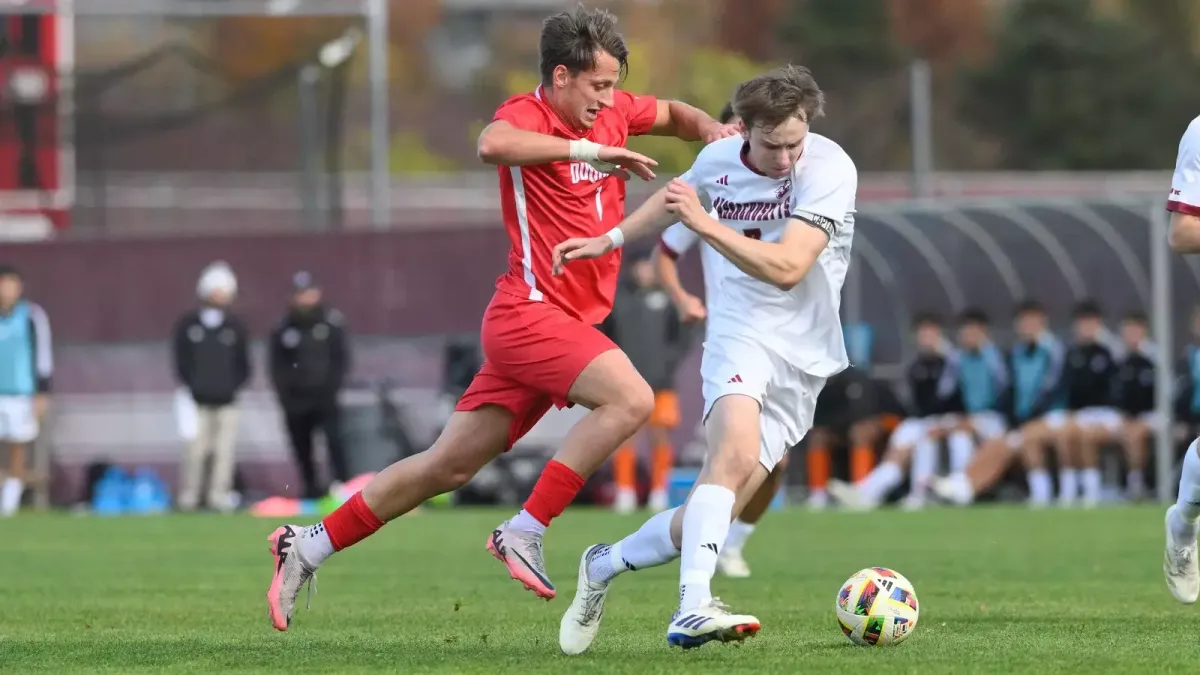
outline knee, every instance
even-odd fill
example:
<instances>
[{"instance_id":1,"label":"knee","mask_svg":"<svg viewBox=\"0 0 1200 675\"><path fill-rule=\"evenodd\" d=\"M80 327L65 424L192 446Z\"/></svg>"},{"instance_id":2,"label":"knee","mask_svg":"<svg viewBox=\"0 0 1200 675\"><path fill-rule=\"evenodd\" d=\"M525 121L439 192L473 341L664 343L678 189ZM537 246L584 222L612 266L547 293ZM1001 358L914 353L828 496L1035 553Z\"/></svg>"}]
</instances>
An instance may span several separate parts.
<instances>
[{"instance_id":1,"label":"knee","mask_svg":"<svg viewBox=\"0 0 1200 675\"><path fill-rule=\"evenodd\" d=\"M463 487L470 482L477 472L479 467L472 462L462 457L455 456L455 454L434 448L430 453L430 457L425 466L425 480L427 484L437 487L440 492L449 492Z\"/></svg>"},{"instance_id":2,"label":"knee","mask_svg":"<svg viewBox=\"0 0 1200 675\"><path fill-rule=\"evenodd\" d=\"M645 381L640 380L629 385L625 394L617 405L625 412L632 426L638 429L647 423L653 412L655 404L653 391Z\"/></svg>"},{"instance_id":3,"label":"knee","mask_svg":"<svg viewBox=\"0 0 1200 675\"><path fill-rule=\"evenodd\" d=\"M714 481L734 489L741 486L759 464L759 455L757 446L753 447L743 441L735 441L718 448L711 462L711 473Z\"/></svg>"}]
</instances>

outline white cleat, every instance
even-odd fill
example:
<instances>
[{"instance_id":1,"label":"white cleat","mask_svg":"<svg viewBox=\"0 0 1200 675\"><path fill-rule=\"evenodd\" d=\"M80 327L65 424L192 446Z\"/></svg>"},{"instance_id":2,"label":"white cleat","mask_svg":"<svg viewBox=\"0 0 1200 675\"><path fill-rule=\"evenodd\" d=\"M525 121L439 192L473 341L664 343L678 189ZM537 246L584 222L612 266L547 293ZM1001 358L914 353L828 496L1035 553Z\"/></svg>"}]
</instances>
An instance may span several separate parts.
<instances>
[{"instance_id":1,"label":"white cleat","mask_svg":"<svg viewBox=\"0 0 1200 675\"><path fill-rule=\"evenodd\" d=\"M830 496L843 508L850 511L866 511L874 509L876 505L863 494L854 484L836 479L831 479L827 488Z\"/></svg>"},{"instance_id":2,"label":"white cleat","mask_svg":"<svg viewBox=\"0 0 1200 675\"><path fill-rule=\"evenodd\" d=\"M916 494L908 494L900 503L900 508L904 511L911 512L923 510L926 505L926 500L923 496Z\"/></svg>"},{"instance_id":3,"label":"white cleat","mask_svg":"<svg viewBox=\"0 0 1200 675\"><path fill-rule=\"evenodd\" d=\"M1176 506L1172 505L1167 511L1165 526L1166 541L1163 564L1163 569L1167 586L1173 596L1182 604L1194 604L1200 596L1200 570L1197 559L1197 544L1194 538L1189 542L1179 542L1174 536L1171 523Z\"/></svg>"},{"instance_id":4,"label":"white cleat","mask_svg":"<svg viewBox=\"0 0 1200 675\"><path fill-rule=\"evenodd\" d=\"M687 612L677 611L673 616L667 632L667 641L670 646L677 646L686 650L701 646L711 641L730 642L741 641L758 633L761 625L757 618L749 615L734 614L722 603L714 597L709 603Z\"/></svg>"},{"instance_id":5,"label":"white cleat","mask_svg":"<svg viewBox=\"0 0 1200 675\"><path fill-rule=\"evenodd\" d=\"M751 576L751 571L742 554L742 550L735 548L727 548L721 551L717 561L717 569L725 576L731 578L747 578Z\"/></svg>"},{"instance_id":6,"label":"white cleat","mask_svg":"<svg viewBox=\"0 0 1200 675\"><path fill-rule=\"evenodd\" d=\"M598 544L587 548L581 557L579 567L576 593L560 622L559 642L561 651L568 655L578 655L587 650L594 640L599 629L604 610L605 602L610 582L593 580L589 574L589 564L595 557L608 551L610 545Z\"/></svg>"},{"instance_id":7,"label":"white cleat","mask_svg":"<svg viewBox=\"0 0 1200 675\"><path fill-rule=\"evenodd\" d=\"M823 490L820 490L811 492L806 503L808 509L812 511L823 511L828 507L829 499L827 492Z\"/></svg>"},{"instance_id":8,"label":"white cleat","mask_svg":"<svg viewBox=\"0 0 1200 675\"><path fill-rule=\"evenodd\" d=\"M654 490L649 495L647 503L647 508L654 513L659 513L670 508L668 491L663 490Z\"/></svg>"}]
</instances>

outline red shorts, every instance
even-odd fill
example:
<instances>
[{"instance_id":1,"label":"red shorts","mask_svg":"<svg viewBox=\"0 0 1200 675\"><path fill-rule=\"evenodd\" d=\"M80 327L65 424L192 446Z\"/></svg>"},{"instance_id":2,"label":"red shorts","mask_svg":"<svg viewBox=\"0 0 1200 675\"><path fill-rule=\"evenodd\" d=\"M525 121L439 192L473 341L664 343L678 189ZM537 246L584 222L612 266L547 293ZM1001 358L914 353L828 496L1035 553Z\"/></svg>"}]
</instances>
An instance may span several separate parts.
<instances>
[{"instance_id":1,"label":"red shorts","mask_svg":"<svg viewBox=\"0 0 1200 675\"><path fill-rule=\"evenodd\" d=\"M562 408L570 405L567 399L568 392L581 372L600 354L618 347L597 329L570 316L551 303L531 301L498 291L494 296L483 316L481 340L485 361L455 409L469 412L489 404L503 407L514 414L506 449L510 448L542 418L552 405Z\"/></svg>"}]
</instances>

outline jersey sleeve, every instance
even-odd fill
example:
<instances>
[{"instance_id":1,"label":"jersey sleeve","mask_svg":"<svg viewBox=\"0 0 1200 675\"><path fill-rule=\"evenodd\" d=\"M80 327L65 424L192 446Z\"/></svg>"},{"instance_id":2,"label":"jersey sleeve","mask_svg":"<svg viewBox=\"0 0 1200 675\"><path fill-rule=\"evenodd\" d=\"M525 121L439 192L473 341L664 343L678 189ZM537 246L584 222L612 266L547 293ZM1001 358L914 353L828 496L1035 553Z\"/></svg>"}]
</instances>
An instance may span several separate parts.
<instances>
[{"instance_id":1,"label":"jersey sleeve","mask_svg":"<svg viewBox=\"0 0 1200 675\"><path fill-rule=\"evenodd\" d=\"M627 121L629 136L648 134L652 128L657 117L658 101L656 97L645 95L635 95L625 91L617 90L614 95L614 108L621 112Z\"/></svg>"},{"instance_id":2,"label":"jersey sleeve","mask_svg":"<svg viewBox=\"0 0 1200 675\"><path fill-rule=\"evenodd\" d=\"M506 121L514 127L528 131L543 133L548 133L553 129L545 108L529 97L515 97L502 104L494 114L493 121Z\"/></svg>"},{"instance_id":3,"label":"jersey sleeve","mask_svg":"<svg viewBox=\"0 0 1200 675\"><path fill-rule=\"evenodd\" d=\"M1166 210L1191 215L1200 216L1200 117L1188 127L1181 140Z\"/></svg>"},{"instance_id":4,"label":"jersey sleeve","mask_svg":"<svg viewBox=\"0 0 1200 675\"><path fill-rule=\"evenodd\" d=\"M822 230L831 238L844 226L855 209L855 198L857 187L857 170L848 156L842 155L830 163L830 167L815 171L808 171L794 189L791 206L792 217L802 220Z\"/></svg>"},{"instance_id":5,"label":"jersey sleeve","mask_svg":"<svg viewBox=\"0 0 1200 675\"><path fill-rule=\"evenodd\" d=\"M711 182L714 178L714 171L712 167L714 154L713 145L710 144L700 151L690 168L683 174L679 178L690 185L695 189L704 208L711 212L713 208L713 203L709 187Z\"/></svg>"},{"instance_id":6,"label":"jersey sleeve","mask_svg":"<svg viewBox=\"0 0 1200 675\"><path fill-rule=\"evenodd\" d=\"M699 241L699 235L681 223L675 223L665 230L660 239L660 248L664 254L672 259L676 259Z\"/></svg>"}]
</instances>

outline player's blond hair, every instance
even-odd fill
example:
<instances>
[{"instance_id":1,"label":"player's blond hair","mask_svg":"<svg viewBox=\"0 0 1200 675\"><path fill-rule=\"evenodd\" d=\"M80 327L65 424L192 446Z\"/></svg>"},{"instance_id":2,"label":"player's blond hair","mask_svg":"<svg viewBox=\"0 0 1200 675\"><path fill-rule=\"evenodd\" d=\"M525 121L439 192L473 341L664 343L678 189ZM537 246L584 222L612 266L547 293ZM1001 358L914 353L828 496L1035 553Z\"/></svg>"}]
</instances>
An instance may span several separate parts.
<instances>
[{"instance_id":1,"label":"player's blond hair","mask_svg":"<svg viewBox=\"0 0 1200 675\"><path fill-rule=\"evenodd\" d=\"M824 95L809 70L805 67L788 65L751 79L738 86L733 97L733 109L749 129L757 126L768 132L793 117L810 124L824 113Z\"/></svg>"}]
</instances>

